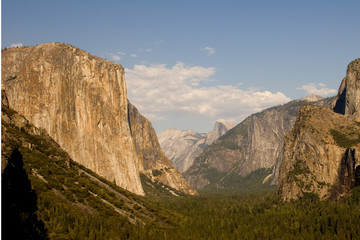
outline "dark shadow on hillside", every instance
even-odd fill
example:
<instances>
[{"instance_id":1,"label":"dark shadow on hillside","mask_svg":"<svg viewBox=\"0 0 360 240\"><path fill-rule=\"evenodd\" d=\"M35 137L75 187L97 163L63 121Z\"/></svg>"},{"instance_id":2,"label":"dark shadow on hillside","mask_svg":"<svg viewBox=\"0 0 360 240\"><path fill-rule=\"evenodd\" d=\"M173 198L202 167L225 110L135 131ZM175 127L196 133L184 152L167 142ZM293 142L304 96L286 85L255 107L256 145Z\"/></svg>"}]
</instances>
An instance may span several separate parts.
<instances>
[{"instance_id":1,"label":"dark shadow on hillside","mask_svg":"<svg viewBox=\"0 0 360 240\"><path fill-rule=\"evenodd\" d=\"M345 112L346 96L346 87L338 98L338 101L337 99L334 109L333 107L334 112L341 114L343 114L344 116Z\"/></svg>"},{"instance_id":2,"label":"dark shadow on hillside","mask_svg":"<svg viewBox=\"0 0 360 240\"><path fill-rule=\"evenodd\" d=\"M15 149L8 160L8 163L2 174L2 239L48 239L47 234L42 221L39 221L36 213L37 209L37 197L35 191L31 189L31 184L28 178L28 176L23 166L24 165L21 153L18 149Z\"/></svg>"}]
</instances>

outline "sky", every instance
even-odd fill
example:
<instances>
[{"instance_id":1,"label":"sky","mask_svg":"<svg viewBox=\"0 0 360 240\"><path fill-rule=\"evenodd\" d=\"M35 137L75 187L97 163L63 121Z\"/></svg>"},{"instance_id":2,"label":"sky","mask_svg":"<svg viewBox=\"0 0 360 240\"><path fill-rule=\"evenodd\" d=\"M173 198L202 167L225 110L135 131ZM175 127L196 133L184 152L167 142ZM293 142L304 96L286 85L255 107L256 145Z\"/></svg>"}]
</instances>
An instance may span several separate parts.
<instances>
[{"instance_id":1,"label":"sky","mask_svg":"<svg viewBox=\"0 0 360 240\"><path fill-rule=\"evenodd\" d=\"M325 97L336 95L340 83L346 73L347 64L360 56L360 0L335 0L271 1L265 0L231 1L227 0L137 1L50 0L2 0L1 13L1 47L31 46L47 42L59 42L68 43L95 55L121 64L125 69L128 97L143 115L149 119L157 132L170 128L181 129L190 129L200 132L210 132L218 119L230 120L237 124L251 114L272 106L277 105L312 94L316 94Z\"/></svg>"}]
</instances>

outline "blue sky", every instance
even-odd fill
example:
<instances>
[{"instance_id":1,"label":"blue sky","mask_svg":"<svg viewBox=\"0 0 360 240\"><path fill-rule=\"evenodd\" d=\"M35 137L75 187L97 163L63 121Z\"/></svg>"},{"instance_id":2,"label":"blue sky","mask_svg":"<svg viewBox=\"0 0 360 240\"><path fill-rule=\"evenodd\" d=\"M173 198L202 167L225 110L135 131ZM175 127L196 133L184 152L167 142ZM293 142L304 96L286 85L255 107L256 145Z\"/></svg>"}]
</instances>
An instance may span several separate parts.
<instances>
[{"instance_id":1,"label":"blue sky","mask_svg":"<svg viewBox=\"0 0 360 240\"><path fill-rule=\"evenodd\" d=\"M339 85L346 72L347 64L360 56L360 1L354 0L334 1L330 0L294 1L193 1L102 1L2 0L2 47L9 47L14 44L22 44L28 46L52 41L69 43L93 54L121 64L125 67L129 100L150 120L158 132L167 128L191 129L201 132L209 132L217 119L229 119L237 123L250 114L265 108L314 93L329 96L335 95Z\"/></svg>"}]
</instances>

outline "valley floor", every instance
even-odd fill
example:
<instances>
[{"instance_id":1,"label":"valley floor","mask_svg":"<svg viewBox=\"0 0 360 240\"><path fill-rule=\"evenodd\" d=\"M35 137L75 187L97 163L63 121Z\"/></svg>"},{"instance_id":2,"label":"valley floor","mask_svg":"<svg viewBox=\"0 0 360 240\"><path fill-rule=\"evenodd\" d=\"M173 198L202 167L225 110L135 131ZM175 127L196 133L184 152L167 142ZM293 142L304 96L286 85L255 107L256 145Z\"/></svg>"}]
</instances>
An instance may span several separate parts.
<instances>
[{"instance_id":1,"label":"valley floor","mask_svg":"<svg viewBox=\"0 0 360 240\"><path fill-rule=\"evenodd\" d=\"M204 194L197 197L175 198L157 203L158 207L164 208L174 213L178 218L175 225L172 227L158 232L158 237L165 239L360 239L360 188L356 188L353 192L351 196L341 201L335 202L325 202L319 201L315 195L308 195L300 200L288 203L280 203L278 196L275 192L259 194L252 193L224 194Z\"/></svg>"}]
</instances>

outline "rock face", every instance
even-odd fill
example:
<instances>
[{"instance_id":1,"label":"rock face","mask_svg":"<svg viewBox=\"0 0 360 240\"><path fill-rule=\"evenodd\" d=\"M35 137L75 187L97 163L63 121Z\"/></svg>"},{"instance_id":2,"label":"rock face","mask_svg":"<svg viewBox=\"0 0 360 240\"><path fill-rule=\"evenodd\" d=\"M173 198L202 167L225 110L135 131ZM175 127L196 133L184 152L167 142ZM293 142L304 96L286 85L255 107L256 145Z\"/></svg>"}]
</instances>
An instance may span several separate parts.
<instances>
[{"instance_id":1,"label":"rock face","mask_svg":"<svg viewBox=\"0 0 360 240\"><path fill-rule=\"evenodd\" d=\"M339 88L337 99L335 103L334 110L335 112L343 114L350 117L354 120L358 122L360 121L360 58L359 58L351 62L348 66L346 76L343 80Z\"/></svg>"},{"instance_id":2,"label":"rock face","mask_svg":"<svg viewBox=\"0 0 360 240\"><path fill-rule=\"evenodd\" d=\"M194 164L183 174L194 188L201 189L210 184L215 185L219 188L223 188L222 183L228 176L237 175L244 177L255 171L262 169L274 168L272 179L268 176L267 180L277 184L278 170L276 167L281 160L284 135L291 129L295 122L297 113L301 105L307 103L309 99L299 99L280 106L273 107L252 115L230 130L208 147L195 159ZM313 103L328 105L332 102L328 99L324 99Z\"/></svg>"},{"instance_id":3,"label":"rock face","mask_svg":"<svg viewBox=\"0 0 360 240\"><path fill-rule=\"evenodd\" d=\"M133 136L135 134L130 128L129 114L126 85L124 77L124 70L121 65L93 56L77 48L62 43L46 43L35 47L17 48L8 49L2 52L2 88L6 93L9 106L18 112L39 128L43 128L63 149L67 151L73 160L92 170L101 176L134 193L144 195L139 173L145 166L152 165L146 162L146 158L139 160L143 156L147 156L147 152L141 153L136 149L146 149L151 143L137 139L137 146Z\"/></svg>"},{"instance_id":4,"label":"rock face","mask_svg":"<svg viewBox=\"0 0 360 240\"><path fill-rule=\"evenodd\" d=\"M206 134L196 132L192 130L185 130L167 129L159 133L158 136L160 144L166 155L170 160L173 166L174 166L181 172L185 172L193 163L195 158L200 155L206 146L211 144L218 138L226 133L230 129L235 125L228 121L217 121L212 131Z\"/></svg>"},{"instance_id":5,"label":"rock face","mask_svg":"<svg viewBox=\"0 0 360 240\"><path fill-rule=\"evenodd\" d=\"M224 135L224 134L235 126L233 122L223 120L221 121L217 121L215 124L214 129L207 134L205 140L205 144L207 145L211 145L215 140Z\"/></svg>"},{"instance_id":6,"label":"rock face","mask_svg":"<svg viewBox=\"0 0 360 240\"><path fill-rule=\"evenodd\" d=\"M360 151L360 126L351 119L345 116L335 113L330 108L307 105L302 107L299 113L293 130L286 134L284 146L283 160L281 164L279 178L279 191L283 200L287 201L301 197L306 193L315 193L322 199L338 199L347 194L351 188L359 185L360 161L359 163Z\"/></svg>"},{"instance_id":7,"label":"rock face","mask_svg":"<svg viewBox=\"0 0 360 240\"><path fill-rule=\"evenodd\" d=\"M128 105L129 113L129 119L131 134L134 140L137 154L139 159L139 168L140 172L145 174L153 181L157 181L169 186L179 191L192 195L196 194L196 192L183 177L171 164L169 160L163 152L158 141L156 133L149 121L139 113L135 106L133 106L129 101Z\"/></svg>"},{"instance_id":8,"label":"rock face","mask_svg":"<svg viewBox=\"0 0 360 240\"><path fill-rule=\"evenodd\" d=\"M204 149L206 134L201 134L191 130L166 129L158 134L158 138L161 146L165 154L169 159L174 167L175 167L181 172L186 171L192 164L194 160L202 151Z\"/></svg>"}]
</instances>

